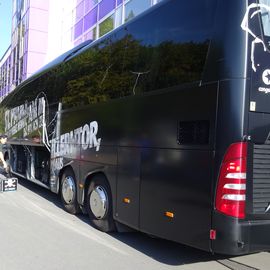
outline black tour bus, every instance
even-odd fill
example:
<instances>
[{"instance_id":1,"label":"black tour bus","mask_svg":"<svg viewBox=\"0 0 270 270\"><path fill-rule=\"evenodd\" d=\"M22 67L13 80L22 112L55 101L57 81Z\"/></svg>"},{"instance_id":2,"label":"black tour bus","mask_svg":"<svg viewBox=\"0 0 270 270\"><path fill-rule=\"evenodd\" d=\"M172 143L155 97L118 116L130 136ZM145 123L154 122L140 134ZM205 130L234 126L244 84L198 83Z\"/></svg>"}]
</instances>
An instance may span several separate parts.
<instances>
[{"instance_id":1,"label":"black tour bus","mask_svg":"<svg viewBox=\"0 0 270 270\"><path fill-rule=\"evenodd\" d=\"M70 213L87 212L91 222L97 229L107 232L119 229L129 228L212 252L228 254L242 254L270 249L270 28L270 0L164 0L114 31L95 41L84 43L61 56L21 84L2 101L0 110L2 115L2 131L9 136L9 150L8 157L13 174L43 186L60 195L65 209Z\"/></svg>"}]
</instances>

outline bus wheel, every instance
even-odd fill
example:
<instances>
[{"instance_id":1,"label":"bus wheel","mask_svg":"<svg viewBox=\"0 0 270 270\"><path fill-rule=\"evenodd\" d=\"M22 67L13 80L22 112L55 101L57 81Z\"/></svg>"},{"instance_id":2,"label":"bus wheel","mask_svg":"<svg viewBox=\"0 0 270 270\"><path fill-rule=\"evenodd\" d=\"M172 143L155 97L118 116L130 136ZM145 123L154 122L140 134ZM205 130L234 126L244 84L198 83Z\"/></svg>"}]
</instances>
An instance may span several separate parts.
<instances>
[{"instance_id":1,"label":"bus wheel","mask_svg":"<svg viewBox=\"0 0 270 270\"><path fill-rule=\"evenodd\" d=\"M109 184L104 176L100 175L93 176L93 178L89 186L87 194L87 211L90 218L90 221L93 226L103 232L108 232L115 231L115 223L113 219L112 208L112 197Z\"/></svg>"},{"instance_id":2,"label":"bus wheel","mask_svg":"<svg viewBox=\"0 0 270 270\"><path fill-rule=\"evenodd\" d=\"M78 213L80 209L77 201L76 194L76 180L74 174L72 170L68 168L64 172L62 176L61 183L60 196L61 194L61 200L63 204L66 211L72 214L74 214Z\"/></svg>"}]
</instances>

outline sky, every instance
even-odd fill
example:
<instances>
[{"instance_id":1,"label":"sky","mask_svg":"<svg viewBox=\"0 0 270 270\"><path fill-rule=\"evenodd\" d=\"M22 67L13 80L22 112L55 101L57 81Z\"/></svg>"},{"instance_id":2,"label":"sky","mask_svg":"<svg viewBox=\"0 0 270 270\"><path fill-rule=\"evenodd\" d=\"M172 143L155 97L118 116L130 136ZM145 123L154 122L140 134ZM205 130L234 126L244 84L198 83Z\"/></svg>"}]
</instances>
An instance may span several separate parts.
<instances>
[{"instance_id":1,"label":"sky","mask_svg":"<svg viewBox=\"0 0 270 270\"><path fill-rule=\"evenodd\" d=\"M12 6L12 0L0 0L0 60L11 43L11 26Z\"/></svg>"}]
</instances>

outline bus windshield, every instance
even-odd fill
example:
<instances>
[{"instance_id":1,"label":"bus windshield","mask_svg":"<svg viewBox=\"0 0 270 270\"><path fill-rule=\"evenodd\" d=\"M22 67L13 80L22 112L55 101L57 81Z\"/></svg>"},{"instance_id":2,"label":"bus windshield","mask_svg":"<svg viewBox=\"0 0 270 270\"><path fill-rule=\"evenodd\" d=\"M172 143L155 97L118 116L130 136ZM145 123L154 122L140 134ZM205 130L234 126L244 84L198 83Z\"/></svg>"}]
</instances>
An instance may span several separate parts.
<instances>
[{"instance_id":1,"label":"bus windshield","mask_svg":"<svg viewBox=\"0 0 270 270\"><path fill-rule=\"evenodd\" d=\"M262 21L263 29L264 36L270 37L270 0L259 0L259 3L262 4L261 9L261 17Z\"/></svg>"}]
</instances>

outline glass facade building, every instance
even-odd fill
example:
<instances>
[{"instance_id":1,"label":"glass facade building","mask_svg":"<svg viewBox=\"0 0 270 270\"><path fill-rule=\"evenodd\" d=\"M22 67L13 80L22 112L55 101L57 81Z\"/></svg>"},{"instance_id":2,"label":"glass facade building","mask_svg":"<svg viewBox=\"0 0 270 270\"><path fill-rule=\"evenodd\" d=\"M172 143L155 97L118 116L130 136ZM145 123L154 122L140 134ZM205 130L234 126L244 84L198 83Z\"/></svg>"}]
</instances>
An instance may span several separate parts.
<instances>
[{"instance_id":1,"label":"glass facade building","mask_svg":"<svg viewBox=\"0 0 270 270\"><path fill-rule=\"evenodd\" d=\"M36 0L13 0L12 18L12 22L11 44L0 62L0 79L1 83L0 88L0 101L5 96L24 80L32 74L43 65L47 50L49 3L48 1Z\"/></svg>"},{"instance_id":2,"label":"glass facade building","mask_svg":"<svg viewBox=\"0 0 270 270\"><path fill-rule=\"evenodd\" d=\"M102 36L108 32L116 28L134 17L150 7L155 4L162 0L98 0L77 0L75 11L75 23L72 29L72 33L75 46L86 40L90 39L94 40Z\"/></svg>"},{"instance_id":3,"label":"glass facade building","mask_svg":"<svg viewBox=\"0 0 270 270\"><path fill-rule=\"evenodd\" d=\"M11 48L10 46L2 57L0 61L0 97L2 97L9 93L9 92L11 88Z\"/></svg>"},{"instance_id":4,"label":"glass facade building","mask_svg":"<svg viewBox=\"0 0 270 270\"><path fill-rule=\"evenodd\" d=\"M13 2L12 32L11 47L11 53L12 85L16 86L36 71L44 62L47 50L48 28L49 2L40 0L17 0Z\"/></svg>"},{"instance_id":5,"label":"glass facade building","mask_svg":"<svg viewBox=\"0 0 270 270\"><path fill-rule=\"evenodd\" d=\"M12 25L12 30L11 43L10 47L0 61L0 100L11 91L20 83L46 64L64 52L86 40L95 40L121 25L162 0L56 0L13 0Z\"/></svg>"}]
</instances>

